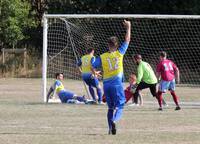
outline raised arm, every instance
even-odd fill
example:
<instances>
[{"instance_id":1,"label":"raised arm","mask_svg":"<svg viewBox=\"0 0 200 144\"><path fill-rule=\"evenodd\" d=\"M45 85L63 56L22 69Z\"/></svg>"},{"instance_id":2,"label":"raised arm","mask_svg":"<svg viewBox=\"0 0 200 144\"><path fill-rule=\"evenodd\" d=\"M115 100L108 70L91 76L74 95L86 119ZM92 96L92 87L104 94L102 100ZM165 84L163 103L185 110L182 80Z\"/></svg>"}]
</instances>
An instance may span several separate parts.
<instances>
[{"instance_id":1,"label":"raised arm","mask_svg":"<svg viewBox=\"0 0 200 144\"><path fill-rule=\"evenodd\" d=\"M124 20L123 25L124 25L126 29L125 42L129 43L131 38L131 22L126 20Z\"/></svg>"},{"instance_id":2,"label":"raised arm","mask_svg":"<svg viewBox=\"0 0 200 144\"><path fill-rule=\"evenodd\" d=\"M129 21L124 20L123 23L124 27L125 25L126 31L124 44L123 42L122 44L119 48L119 52L124 55L126 52L128 48L131 37L131 22Z\"/></svg>"}]
</instances>

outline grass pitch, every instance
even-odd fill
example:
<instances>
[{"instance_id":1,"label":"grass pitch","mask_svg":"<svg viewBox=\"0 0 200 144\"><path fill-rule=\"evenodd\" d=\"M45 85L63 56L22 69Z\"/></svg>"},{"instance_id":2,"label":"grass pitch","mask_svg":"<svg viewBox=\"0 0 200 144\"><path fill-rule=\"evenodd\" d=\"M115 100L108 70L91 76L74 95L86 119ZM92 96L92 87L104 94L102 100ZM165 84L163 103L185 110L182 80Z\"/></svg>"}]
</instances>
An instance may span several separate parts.
<instances>
[{"instance_id":1,"label":"grass pitch","mask_svg":"<svg viewBox=\"0 0 200 144\"><path fill-rule=\"evenodd\" d=\"M0 143L5 144L74 144L84 144L89 143L102 144L129 144L127 143L136 144L199 144L200 142L200 88L177 88L177 93L180 97L182 109L181 111L174 111L175 107L170 96L166 95L165 98L169 104L169 107L165 108L162 112L157 111L158 105L156 101L150 95L148 91L143 91L144 106L140 107L130 107L126 106L124 110L123 118L117 125L118 130L116 136L108 135L106 114L107 110L107 106L87 105L53 104L46 104L42 103L41 88L41 79L0 79ZM65 87L79 94L85 93L80 81L65 81Z\"/></svg>"}]
</instances>

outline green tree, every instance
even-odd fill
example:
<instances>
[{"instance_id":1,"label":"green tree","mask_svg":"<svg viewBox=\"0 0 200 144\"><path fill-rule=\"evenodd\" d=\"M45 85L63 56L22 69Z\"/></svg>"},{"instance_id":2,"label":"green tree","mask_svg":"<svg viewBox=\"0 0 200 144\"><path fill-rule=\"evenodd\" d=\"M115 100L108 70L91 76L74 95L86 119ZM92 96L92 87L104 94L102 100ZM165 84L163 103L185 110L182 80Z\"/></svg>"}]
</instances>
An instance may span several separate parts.
<instances>
[{"instance_id":1,"label":"green tree","mask_svg":"<svg viewBox=\"0 0 200 144\"><path fill-rule=\"evenodd\" d=\"M1 0L0 5L0 22L1 20L0 27L0 37L2 42L8 47L14 46L21 40L31 37L25 34L27 29L30 29L36 26L37 25L35 21L32 17L33 13L30 13L31 6L29 2L24 0Z\"/></svg>"}]
</instances>

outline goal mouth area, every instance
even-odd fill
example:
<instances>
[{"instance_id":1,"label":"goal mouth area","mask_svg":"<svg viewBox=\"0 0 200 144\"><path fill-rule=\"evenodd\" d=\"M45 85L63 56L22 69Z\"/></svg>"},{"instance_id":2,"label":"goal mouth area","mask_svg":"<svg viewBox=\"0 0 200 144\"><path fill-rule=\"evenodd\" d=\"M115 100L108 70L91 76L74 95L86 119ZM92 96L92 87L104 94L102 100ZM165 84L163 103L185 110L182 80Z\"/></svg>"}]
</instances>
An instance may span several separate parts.
<instances>
[{"instance_id":1,"label":"goal mouth area","mask_svg":"<svg viewBox=\"0 0 200 144\"><path fill-rule=\"evenodd\" d=\"M43 18L44 29L43 38L43 93L44 103L48 87L48 80L54 77L56 72L64 72L65 79L80 80L81 78L80 74L77 71L76 61L84 55L87 49L91 47L95 49L95 56L98 56L107 51L107 39L111 36L117 36L121 44L124 39L125 30L122 23L124 19L130 20L132 25L132 35L129 47L124 57L124 71L125 79L126 83L131 72L136 72L137 67L134 63L132 57L135 54L140 54L143 56L143 60L147 62L151 65L155 72L157 64L159 60L158 52L162 51L166 51L169 59L173 61L178 67L180 71L180 81L181 83L176 86L196 87L200 87L200 77L199 73L200 69L200 59L199 61L200 53L200 15L139 15L125 14L127 15L119 14L98 15L92 14L73 14L69 15L59 14L45 14ZM70 85L65 85L67 89ZM82 94L87 94L83 92Z\"/></svg>"}]
</instances>

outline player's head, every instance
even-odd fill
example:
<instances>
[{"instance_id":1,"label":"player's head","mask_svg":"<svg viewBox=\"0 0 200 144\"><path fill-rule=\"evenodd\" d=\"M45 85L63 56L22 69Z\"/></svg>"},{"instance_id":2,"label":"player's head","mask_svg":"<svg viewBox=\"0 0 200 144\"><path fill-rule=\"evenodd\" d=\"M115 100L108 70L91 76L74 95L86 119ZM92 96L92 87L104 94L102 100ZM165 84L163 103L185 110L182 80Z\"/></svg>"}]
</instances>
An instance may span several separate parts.
<instances>
[{"instance_id":1,"label":"player's head","mask_svg":"<svg viewBox=\"0 0 200 144\"><path fill-rule=\"evenodd\" d=\"M63 73L56 73L55 75L56 79L61 80L63 80L64 76Z\"/></svg>"},{"instance_id":2,"label":"player's head","mask_svg":"<svg viewBox=\"0 0 200 144\"><path fill-rule=\"evenodd\" d=\"M160 60L163 60L167 58L167 53L165 51L161 51L160 54Z\"/></svg>"},{"instance_id":3,"label":"player's head","mask_svg":"<svg viewBox=\"0 0 200 144\"><path fill-rule=\"evenodd\" d=\"M139 64L142 60L142 56L140 54L136 54L136 56L135 54L133 58L134 60L134 61L138 66Z\"/></svg>"},{"instance_id":4,"label":"player's head","mask_svg":"<svg viewBox=\"0 0 200 144\"><path fill-rule=\"evenodd\" d=\"M115 36L113 36L108 39L108 43L109 51L113 51L117 50L118 46L119 46L119 42L117 37Z\"/></svg>"},{"instance_id":5,"label":"player's head","mask_svg":"<svg viewBox=\"0 0 200 144\"><path fill-rule=\"evenodd\" d=\"M129 83L131 84L135 84L137 79L135 73L131 73L129 77Z\"/></svg>"},{"instance_id":6,"label":"player's head","mask_svg":"<svg viewBox=\"0 0 200 144\"><path fill-rule=\"evenodd\" d=\"M94 55L94 48L91 48L87 49L87 54L91 54Z\"/></svg>"}]
</instances>

